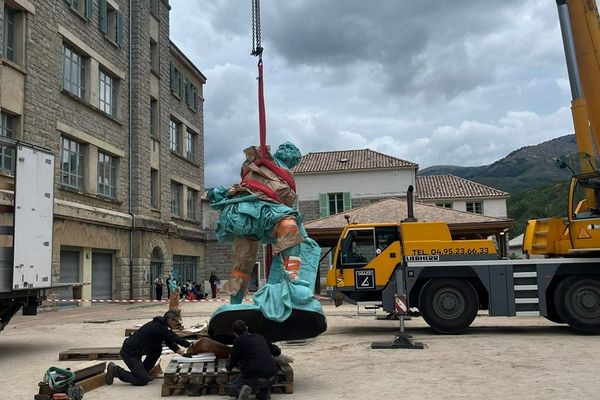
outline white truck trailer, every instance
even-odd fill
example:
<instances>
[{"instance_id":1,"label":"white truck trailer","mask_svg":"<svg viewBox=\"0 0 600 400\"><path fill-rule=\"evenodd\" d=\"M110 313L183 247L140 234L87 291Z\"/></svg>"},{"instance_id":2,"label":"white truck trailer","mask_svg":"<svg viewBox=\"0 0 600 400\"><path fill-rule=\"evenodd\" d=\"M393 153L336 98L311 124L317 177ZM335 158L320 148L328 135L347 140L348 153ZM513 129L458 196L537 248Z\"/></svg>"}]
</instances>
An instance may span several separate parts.
<instances>
[{"instance_id":1,"label":"white truck trailer","mask_svg":"<svg viewBox=\"0 0 600 400\"><path fill-rule=\"evenodd\" d=\"M0 137L0 331L2 331L14 315L22 308L24 315L36 315L38 307L52 288L51 270L52 260L52 244L54 185L54 155L45 149Z\"/></svg>"}]
</instances>

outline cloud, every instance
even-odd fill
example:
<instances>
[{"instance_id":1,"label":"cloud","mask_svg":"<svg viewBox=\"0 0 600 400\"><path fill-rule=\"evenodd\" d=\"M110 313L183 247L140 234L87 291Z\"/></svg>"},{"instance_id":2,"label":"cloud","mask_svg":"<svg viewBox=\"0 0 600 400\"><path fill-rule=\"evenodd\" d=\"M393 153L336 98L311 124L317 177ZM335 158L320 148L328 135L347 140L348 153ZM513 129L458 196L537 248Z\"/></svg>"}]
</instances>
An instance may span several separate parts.
<instances>
[{"instance_id":1,"label":"cloud","mask_svg":"<svg viewBox=\"0 0 600 400\"><path fill-rule=\"evenodd\" d=\"M421 168L436 164L479 165L494 162L520 147L537 143L572 132L569 104L570 94L556 8L546 0L507 0L500 2L472 0L438 1L378 0L374 2L359 0L330 1L316 0L263 0L261 4L268 142L274 146L286 140L296 143L303 152L369 148L420 164ZM243 147L258 143L256 75L256 58L250 56L251 42L250 3L243 7L234 0L215 0L199 6L196 0L179 0L171 4L171 38L208 78L205 88L205 170L207 187L237 182Z\"/></svg>"}]
</instances>

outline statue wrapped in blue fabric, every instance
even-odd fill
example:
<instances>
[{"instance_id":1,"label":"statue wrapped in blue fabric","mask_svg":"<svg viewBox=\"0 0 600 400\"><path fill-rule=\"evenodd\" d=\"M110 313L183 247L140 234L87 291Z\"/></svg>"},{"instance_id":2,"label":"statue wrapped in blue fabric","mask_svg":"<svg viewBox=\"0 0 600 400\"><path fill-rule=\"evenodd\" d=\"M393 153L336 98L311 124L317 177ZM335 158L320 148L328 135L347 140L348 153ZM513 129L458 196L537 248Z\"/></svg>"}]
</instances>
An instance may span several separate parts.
<instances>
[{"instance_id":1,"label":"statue wrapped in blue fabric","mask_svg":"<svg viewBox=\"0 0 600 400\"><path fill-rule=\"evenodd\" d=\"M220 342L229 343L233 340L232 323L239 319L246 321L250 331L260 333L271 341L302 339L314 337L326 330L326 321L320 302L314 298L314 287L320 255L320 248L315 241L308 237L302 223L302 216L293 206L296 199L296 187L291 169L300 161L301 153L294 144L287 142L280 145L273 156L268 152L261 157L256 147L250 147L244 150L246 159L241 169L241 182L228 188L222 186L210 190L208 196L213 208L221 211L216 231L217 240L233 242L234 258L229 280L222 286L221 293L230 294L230 304L219 307L213 315L209 323L209 335ZM256 261L258 246L262 243L273 244L273 258L267 283L253 297L253 304L241 304L249 283L251 270Z\"/></svg>"}]
</instances>

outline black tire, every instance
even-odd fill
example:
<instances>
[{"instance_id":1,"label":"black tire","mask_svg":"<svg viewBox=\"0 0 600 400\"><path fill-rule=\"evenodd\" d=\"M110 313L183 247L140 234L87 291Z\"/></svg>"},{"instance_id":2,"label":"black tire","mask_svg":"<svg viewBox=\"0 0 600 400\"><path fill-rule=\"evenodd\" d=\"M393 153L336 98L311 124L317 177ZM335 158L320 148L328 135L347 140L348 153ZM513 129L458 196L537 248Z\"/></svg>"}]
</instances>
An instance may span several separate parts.
<instances>
[{"instance_id":1,"label":"black tire","mask_svg":"<svg viewBox=\"0 0 600 400\"><path fill-rule=\"evenodd\" d=\"M558 315L556 308L553 301L548 301L547 308L547 314L545 318L552 322L559 324L565 324L564 320Z\"/></svg>"},{"instance_id":2,"label":"black tire","mask_svg":"<svg viewBox=\"0 0 600 400\"><path fill-rule=\"evenodd\" d=\"M555 292L554 301L557 312L560 317L566 323L581 333L588 334L600 334L600 280L597 278L574 276L565 279L559 283Z\"/></svg>"},{"instance_id":3,"label":"black tire","mask_svg":"<svg viewBox=\"0 0 600 400\"><path fill-rule=\"evenodd\" d=\"M479 302L477 293L471 284L467 280L451 279L432 279L425 284L420 293L419 298L419 310L425 321L436 331L440 333L451 334L459 333L465 330L474 320L478 312Z\"/></svg>"}]
</instances>

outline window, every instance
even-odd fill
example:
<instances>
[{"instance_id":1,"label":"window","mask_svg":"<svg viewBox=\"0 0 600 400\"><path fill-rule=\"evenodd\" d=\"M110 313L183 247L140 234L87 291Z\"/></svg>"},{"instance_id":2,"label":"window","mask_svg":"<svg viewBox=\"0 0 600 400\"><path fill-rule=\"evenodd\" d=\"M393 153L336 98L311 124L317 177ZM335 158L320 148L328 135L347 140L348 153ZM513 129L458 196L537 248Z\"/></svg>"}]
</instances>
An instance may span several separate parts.
<instances>
[{"instance_id":1,"label":"window","mask_svg":"<svg viewBox=\"0 0 600 400\"><path fill-rule=\"evenodd\" d=\"M185 100L187 105L193 110L197 112L199 108L199 104L197 90L196 86L190 81L187 82L186 89Z\"/></svg>"},{"instance_id":2,"label":"window","mask_svg":"<svg viewBox=\"0 0 600 400\"><path fill-rule=\"evenodd\" d=\"M106 113L112 116L116 116L117 110L117 105L116 107L117 99L117 84L116 79L109 75L104 71L100 68L99 75L99 101L98 105L101 110Z\"/></svg>"},{"instance_id":3,"label":"window","mask_svg":"<svg viewBox=\"0 0 600 400\"><path fill-rule=\"evenodd\" d=\"M76 12L87 19L90 20L92 16L92 0L65 0L75 12Z\"/></svg>"},{"instance_id":4,"label":"window","mask_svg":"<svg viewBox=\"0 0 600 400\"><path fill-rule=\"evenodd\" d=\"M170 83L171 91L175 96L180 97L181 97L182 91L182 76L179 70L172 63L170 66Z\"/></svg>"},{"instance_id":5,"label":"window","mask_svg":"<svg viewBox=\"0 0 600 400\"><path fill-rule=\"evenodd\" d=\"M150 104L150 133L152 137L157 138L159 137L159 120L158 103L157 99L151 97Z\"/></svg>"},{"instance_id":6,"label":"window","mask_svg":"<svg viewBox=\"0 0 600 400\"><path fill-rule=\"evenodd\" d=\"M84 180L84 172L83 168L84 164L83 146L80 143L62 136L61 141L61 163L60 168L62 185L78 189L83 190Z\"/></svg>"},{"instance_id":7,"label":"window","mask_svg":"<svg viewBox=\"0 0 600 400\"><path fill-rule=\"evenodd\" d=\"M170 121L170 150L179 154L181 145L180 144L181 141L179 136L181 128L181 123L178 122L172 119Z\"/></svg>"},{"instance_id":8,"label":"window","mask_svg":"<svg viewBox=\"0 0 600 400\"><path fill-rule=\"evenodd\" d=\"M0 115L0 136L10 138L14 138L16 133L16 117L12 115L2 112ZM12 172L13 174L15 165L14 166L15 156L15 149L10 147L4 146L0 146L0 170Z\"/></svg>"},{"instance_id":9,"label":"window","mask_svg":"<svg viewBox=\"0 0 600 400\"><path fill-rule=\"evenodd\" d=\"M197 191L190 188L188 188L187 197L187 218L191 220L196 220L196 211L197 195Z\"/></svg>"},{"instance_id":10,"label":"window","mask_svg":"<svg viewBox=\"0 0 600 400\"><path fill-rule=\"evenodd\" d=\"M85 60L84 56L78 53L67 45L63 45L63 89L82 99L85 98L85 91L86 87L85 82Z\"/></svg>"},{"instance_id":11,"label":"window","mask_svg":"<svg viewBox=\"0 0 600 400\"><path fill-rule=\"evenodd\" d=\"M172 181L171 184L171 214L175 216L181 216L181 187L182 185L176 182Z\"/></svg>"},{"instance_id":12,"label":"window","mask_svg":"<svg viewBox=\"0 0 600 400\"><path fill-rule=\"evenodd\" d=\"M122 13L115 8L105 0L99 0L100 12L100 31L105 34L106 38L110 40L119 46L122 46L123 36L123 22Z\"/></svg>"},{"instance_id":13,"label":"window","mask_svg":"<svg viewBox=\"0 0 600 400\"><path fill-rule=\"evenodd\" d=\"M187 138L187 149L186 158L191 161L195 161L196 157L195 157L197 145L196 146L197 140L197 135L193 132L188 129L186 134Z\"/></svg>"},{"instance_id":14,"label":"window","mask_svg":"<svg viewBox=\"0 0 600 400\"><path fill-rule=\"evenodd\" d=\"M4 9L4 35L3 54L5 58L13 62L17 62L18 29L18 20L19 12L5 6Z\"/></svg>"},{"instance_id":15,"label":"window","mask_svg":"<svg viewBox=\"0 0 600 400\"><path fill-rule=\"evenodd\" d=\"M453 208L452 202L438 202L434 204L437 205L435 206L451 209Z\"/></svg>"},{"instance_id":16,"label":"window","mask_svg":"<svg viewBox=\"0 0 600 400\"><path fill-rule=\"evenodd\" d=\"M158 43L150 38L150 60L151 70L156 73L159 73L159 60Z\"/></svg>"},{"instance_id":17,"label":"window","mask_svg":"<svg viewBox=\"0 0 600 400\"><path fill-rule=\"evenodd\" d=\"M151 0L151 13L155 15L157 18L159 15L159 1L161 0Z\"/></svg>"},{"instance_id":18,"label":"window","mask_svg":"<svg viewBox=\"0 0 600 400\"><path fill-rule=\"evenodd\" d=\"M159 177L158 170L154 169L151 169L150 184L151 186L150 191L151 189L150 197L151 207L157 209L159 208L160 197L159 182Z\"/></svg>"},{"instance_id":19,"label":"window","mask_svg":"<svg viewBox=\"0 0 600 400\"><path fill-rule=\"evenodd\" d=\"M98 151L98 164L97 168L98 174L98 185L97 190L99 195L115 199L116 195L116 159L109 155Z\"/></svg>"},{"instance_id":20,"label":"window","mask_svg":"<svg viewBox=\"0 0 600 400\"><path fill-rule=\"evenodd\" d=\"M335 214L341 212L346 211L351 209L351 198L349 192L340 192L338 193L323 193L319 194L319 217L324 217Z\"/></svg>"},{"instance_id":21,"label":"window","mask_svg":"<svg viewBox=\"0 0 600 400\"><path fill-rule=\"evenodd\" d=\"M329 195L328 193L329 211L329 215L337 214L339 212L343 211L343 193L330 193Z\"/></svg>"},{"instance_id":22,"label":"window","mask_svg":"<svg viewBox=\"0 0 600 400\"><path fill-rule=\"evenodd\" d=\"M483 206L482 202L467 202L466 205L466 211L469 212L480 214L483 214Z\"/></svg>"},{"instance_id":23,"label":"window","mask_svg":"<svg viewBox=\"0 0 600 400\"><path fill-rule=\"evenodd\" d=\"M342 266L356 265L365 265L376 256L376 246L374 234L375 233L373 229L354 230L355 229L349 231L346 237L342 240L341 253L341 262Z\"/></svg>"},{"instance_id":24,"label":"window","mask_svg":"<svg viewBox=\"0 0 600 400\"><path fill-rule=\"evenodd\" d=\"M184 284L188 281L192 283L196 282L197 270L197 257L191 256L173 255L173 275L179 284Z\"/></svg>"}]
</instances>

